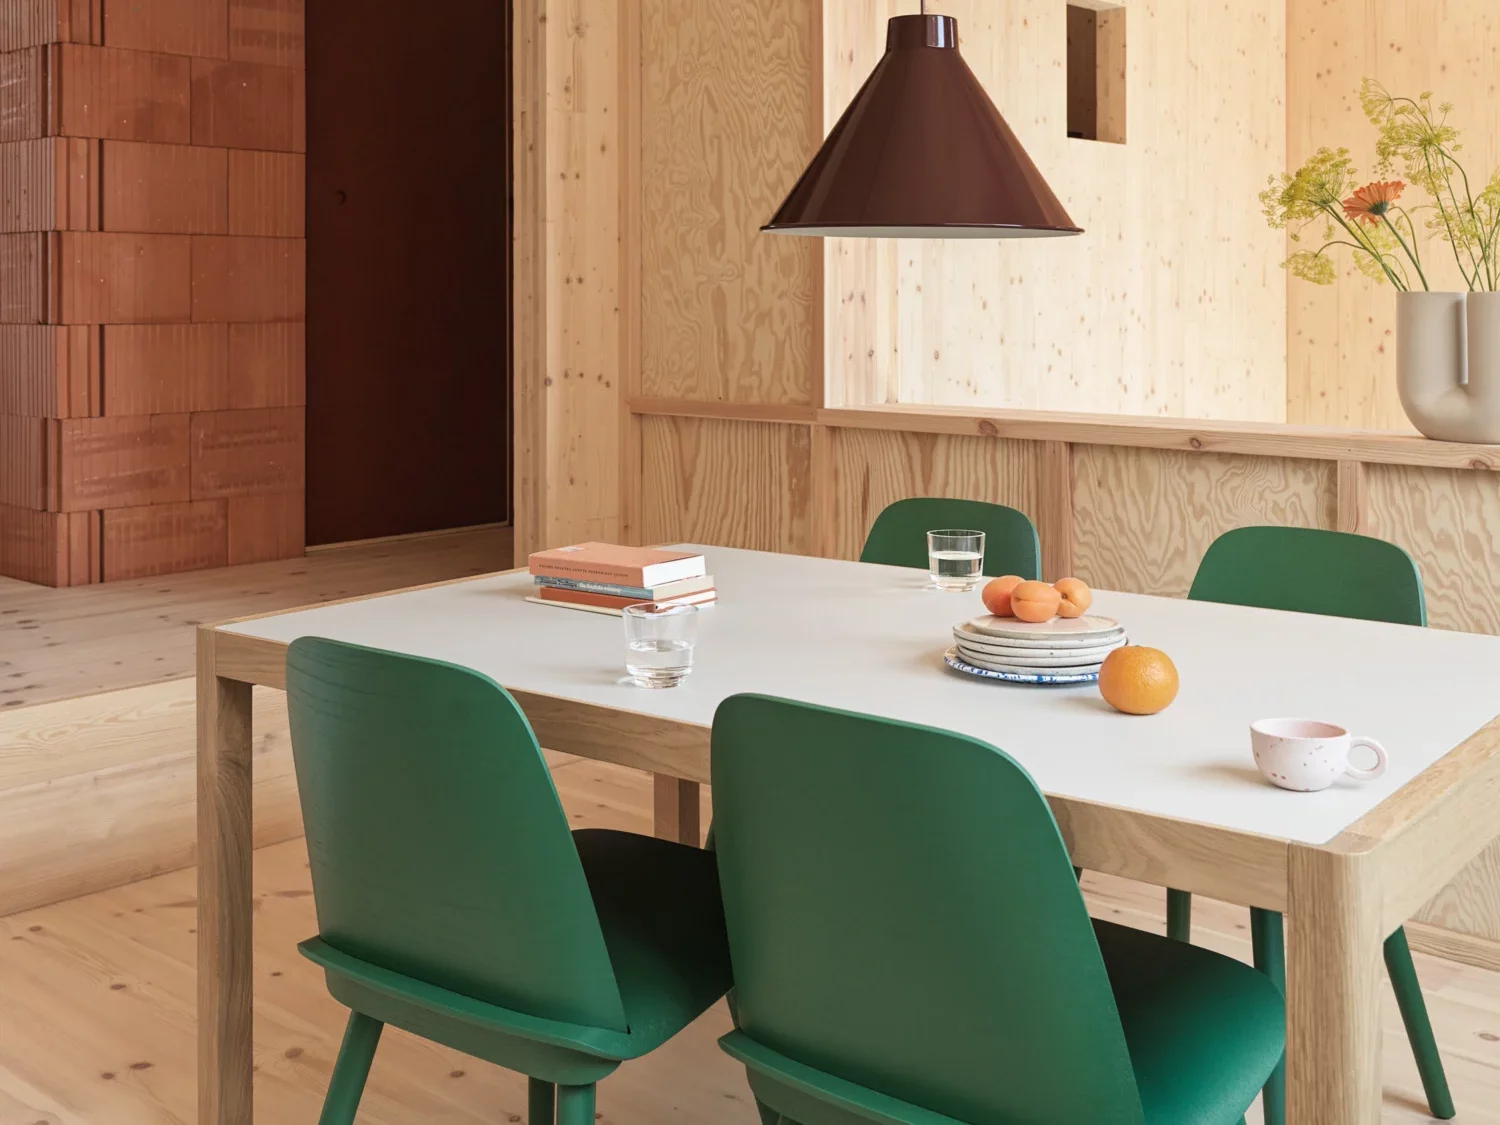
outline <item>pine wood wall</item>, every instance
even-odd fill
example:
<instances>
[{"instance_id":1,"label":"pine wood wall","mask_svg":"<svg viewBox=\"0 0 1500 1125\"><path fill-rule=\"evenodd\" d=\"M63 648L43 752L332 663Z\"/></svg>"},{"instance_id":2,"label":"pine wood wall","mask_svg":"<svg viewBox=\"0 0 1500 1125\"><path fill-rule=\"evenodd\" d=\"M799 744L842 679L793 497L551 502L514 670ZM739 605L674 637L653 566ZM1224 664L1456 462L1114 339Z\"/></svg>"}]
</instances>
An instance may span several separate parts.
<instances>
[{"instance_id":1,"label":"pine wood wall","mask_svg":"<svg viewBox=\"0 0 1500 1125\"><path fill-rule=\"evenodd\" d=\"M304 369L303 108L302 0L4 0L0 7L0 493L0 574L57 586L297 555L302 551Z\"/></svg>"}]
</instances>

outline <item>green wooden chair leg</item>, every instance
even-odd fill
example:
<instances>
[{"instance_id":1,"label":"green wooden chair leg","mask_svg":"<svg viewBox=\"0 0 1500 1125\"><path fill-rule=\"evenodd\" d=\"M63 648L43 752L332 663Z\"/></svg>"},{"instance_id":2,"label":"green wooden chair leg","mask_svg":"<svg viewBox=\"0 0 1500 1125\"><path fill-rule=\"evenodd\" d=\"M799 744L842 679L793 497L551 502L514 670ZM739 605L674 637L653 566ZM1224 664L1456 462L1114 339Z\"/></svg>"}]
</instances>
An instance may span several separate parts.
<instances>
[{"instance_id":1,"label":"green wooden chair leg","mask_svg":"<svg viewBox=\"0 0 1500 1125\"><path fill-rule=\"evenodd\" d=\"M555 1125L555 1086L551 1083L532 1077L528 1085L528 1125Z\"/></svg>"},{"instance_id":2,"label":"green wooden chair leg","mask_svg":"<svg viewBox=\"0 0 1500 1125\"><path fill-rule=\"evenodd\" d=\"M1286 990L1285 945L1283 919L1281 913L1252 907L1251 921L1253 958L1256 968L1272 980L1284 995ZM1262 1091L1265 1125L1284 1125L1286 1114L1286 1080L1285 1057L1283 1057Z\"/></svg>"},{"instance_id":3,"label":"green wooden chair leg","mask_svg":"<svg viewBox=\"0 0 1500 1125\"><path fill-rule=\"evenodd\" d=\"M353 1125L368 1075L383 1027L381 1022L358 1012L352 1012L337 1060L318 1125Z\"/></svg>"},{"instance_id":4,"label":"green wooden chair leg","mask_svg":"<svg viewBox=\"0 0 1500 1125\"><path fill-rule=\"evenodd\" d=\"M595 1116L595 1086L592 1084L584 1086L573 1086L559 1085L556 1089L556 1125L593 1125Z\"/></svg>"},{"instance_id":5,"label":"green wooden chair leg","mask_svg":"<svg viewBox=\"0 0 1500 1125\"><path fill-rule=\"evenodd\" d=\"M1406 936L1403 927L1391 935L1384 944L1384 959L1426 1095L1431 1115L1444 1120L1454 1118L1456 1111Z\"/></svg>"},{"instance_id":6,"label":"green wooden chair leg","mask_svg":"<svg viewBox=\"0 0 1500 1125\"><path fill-rule=\"evenodd\" d=\"M1190 893L1169 889L1167 893L1167 937L1187 943L1191 943L1191 921L1192 901Z\"/></svg>"},{"instance_id":7,"label":"green wooden chair leg","mask_svg":"<svg viewBox=\"0 0 1500 1125\"><path fill-rule=\"evenodd\" d=\"M784 1120L780 1114L757 1098L756 1105L762 1125L784 1125Z\"/></svg>"}]
</instances>

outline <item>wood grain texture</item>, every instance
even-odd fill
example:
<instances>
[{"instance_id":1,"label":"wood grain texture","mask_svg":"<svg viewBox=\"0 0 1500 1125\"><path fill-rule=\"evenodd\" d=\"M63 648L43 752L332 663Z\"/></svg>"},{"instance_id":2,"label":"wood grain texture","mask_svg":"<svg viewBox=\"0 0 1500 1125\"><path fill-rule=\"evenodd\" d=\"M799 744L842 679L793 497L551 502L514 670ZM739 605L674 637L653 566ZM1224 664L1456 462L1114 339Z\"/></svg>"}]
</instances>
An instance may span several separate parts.
<instances>
[{"instance_id":1,"label":"wood grain texture","mask_svg":"<svg viewBox=\"0 0 1500 1125\"><path fill-rule=\"evenodd\" d=\"M96 415L101 411L100 330L94 326L0 325L0 413L48 418L61 418Z\"/></svg>"},{"instance_id":2,"label":"wood grain texture","mask_svg":"<svg viewBox=\"0 0 1500 1125\"><path fill-rule=\"evenodd\" d=\"M710 544L805 554L812 552L809 427L773 424L672 418L642 419L642 537L645 542L693 541Z\"/></svg>"},{"instance_id":3,"label":"wood grain texture","mask_svg":"<svg viewBox=\"0 0 1500 1125\"><path fill-rule=\"evenodd\" d=\"M225 502L221 500L196 501L107 510L102 513L103 543L102 581L113 581L225 566L228 562L228 528Z\"/></svg>"},{"instance_id":4,"label":"wood grain texture","mask_svg":"<svg viewBox=\"0 0 1500 1125\"><path fill-rule=\"evenodd\" d=\"M56 508L68 512L172 503L190 500L189 453L189 415L183 414L65 420L55 423L58 456Z\"/></svg>"},{"instance_id":5,"label":"wood grain texture","mask_svg":"<svg viewBox=\"0 0 1500 1125\"><path fill-rule=\"evenodd\" d=\"M230 406L229 352L229 326L222 324L163 324L155 325L109 325L102 327L106 375L104 390L104 413L109 416L222 410Z\"/></svg>"},{"instance_id":6,"label":"wood grain texture","mask_svg":"<svg viewBox=\"0 0 1500 1125\"><path fill-rule=\"evenodd\" d=\"M698 847L701 838L700 811L701 807L700 788L698 783L664 775L653 775L653 833L656 837Z\"/></svg>"},{"instance_id":7,"label":"wood grain texture","mask_svg":"<svg viewBox=\"0 0 1500 1125\"><path fill-rule=\"evenodd\" d=\"M227 153L221 149L141 142L102 141L102 228L111 231L198 234L224 234L228 226L227 177Z\"/></svg>"},{"instance_id":8,"label":"wood grain texture","mask_svg":"<svg viewBox=\"0 0 1500 1125\"><path fill-rule=\"evenodd\" d=\"M1039 444L1009 440L832 429L831 434L835 523L833 557L857 559L876 516L891 502L913 496L942 496L982 500L1012 506L1035 518L1040 508Z\"/></svg>"},{"instance_id":9,"label":"wood grain texture","mask_svg":"<svg viewBox=\"0 0 1500 1125\"><path fill-rule=\"evenodd\" d=\"M641 140L642 148L642 392L650 396L721 401L811 403L811 371L819 360L820 248L816 241L762 236L758 231L782 201L820 142L820 5L774 0L754 4L648 0L642 6Z\"/></svg>"},{"instance_id":10,"label":"wood grain texture","mask_svg":"<svg viewBox=\"0 0 1500 1125\"><path fill-rule=\"evenodd\" d=\"M1053 582L1073 575L1075 567L1073 542L1075 518L1073 507L1074 490L1072 448L1069 444L1060 442L1043 442L1040 447L1038 473L1038 497L1035 518L1042 551L1042 578Z\"/></svg>"},{"instance_id":11,"label":"wood grain texture","mask_svg":"<svg viewBox=\"0 0 1500 1125\"><path fill-rule=\"evenodd\" d=\"M1367 466L1360 461L1340 460L1337 469L1337 503L1336 530L1348 533L1366 533L1370 525Z\"/></svg>"},{"instance_id":12,"label":"wood grain texture","mask_svg":"<svg viewBox=\"0 0 1500 1125\"><path fill-rule=\"evenodd\" d=\"M1435 103L1454 102L1450 123L1462 130L1463 160L1471 176L1483 182L1500 162L1500 106L1493 77L1500 64L1500 14L1489 0L1449 0L1437 8L1423 0L1293 0L1287 6L1287 163L1293 169L1320 147L1349 146L1362 183L1374 176L1374 132L1361 110L1357 96L1362 78L1376 78L1397 94L1413 97L1432 90ZM1395 381L1395 291L1362 275L1346 252L1335 256L1339 279L1331 288L1290 280L1288 292L1288 422L1412 431L1398 398ZM1464 288L1447 246L1434 239L1423 249L1432 289ZM1403 201L1429 202L1410 189Z\"/></svg>"},{"instance_id":13,"label":"wood grain texture","mask_svg":"<svg viewBox=\"0 0 1500 1125\"><path fill-rule=\"evenodd\" d=\"M1048 0L952 0L941 8L958 19L963 55L1084 235L1073 239L891 242L866 247L831 240L825 296L830 384L851 404L897 401L1282 421L1286 410L1284 238L1266 227L1253 200L1285 156L1285 4L1262 0L1219 6L1210 20L1189 0L1130 6L1125 145L1067 138L1066 5ZM847 104L882 52L884 18L912 8L902 0L827 5L825 36L825 127ZM1233 200L1231 205L1182 206L1182 200Z\"/></svg>"},{"instance_id":14,"label":"wood grain texture","mask_svg":"<svg viewBox=\"0 0 1500 1125\"><path fill-rule=\"evenodd\" d=\"M1430 623L1439 627L1500 634L1500 518L1500 479L1488 473L1400 466L1368 466L1367 479L1370 534L1399 544L1414 556L1423 574Z\"/></svg>"},{"instance_id":15,"label":"wood grain texture","mask_svg":"<svg viewBox=\"0 0 1500 1125\"><path fill-rule=\"evenodd\" d=\"M1420 921L1407 921L1405 928L1410 946L1415 951L1427 953L1445 960L1476 967L1500 975L1500 941L1478 937Z\"/></svg>"},{"instance_id":16,"label":"wood grain texture","mask_svg":"<svg viewBox=\"0 0 1500 1125\"><path fill-rule=\"evenodd\" d=\"M546 387L552 283L549 277L547 201L552 184L547 165L549 150L547 22L544 0L513 0L512 155L513 228L512 235L512 331L511 348L513 411L512 456L514 551L518 561L544 546L547 518L546 483L551 472L547 460ZM618 465L622 476L634 472L635 461Z\"/></svg>"},{"instance_id":17,"label":"wood grain texture","mask_svg":"<svg viewBox=\"0 0 1500 1125\"><path fill-rule=\"evenodd\" d=\"M1217 536L1235 527L1256 524L1333 528L1336 518L1335 466L1328 462L1232 456L1096 446L1074 446L1075 565L1078 576L1095 587L1184 597L1205 551Z\"/></svg>"},{"instance_id":18,"label":"wood grain texture","mask_svg":"<svg viewBox=\"0 0 1500 1125\"><path fill-rule=\"evenodd\" d=\"M195 785L196 761L195 680L190 679L0 712L0 917L187 867L195 861ZM302 834L291 757L284 693L255 692L253 757L256 847L267 846Z\"/></svg>"}]
</instances>

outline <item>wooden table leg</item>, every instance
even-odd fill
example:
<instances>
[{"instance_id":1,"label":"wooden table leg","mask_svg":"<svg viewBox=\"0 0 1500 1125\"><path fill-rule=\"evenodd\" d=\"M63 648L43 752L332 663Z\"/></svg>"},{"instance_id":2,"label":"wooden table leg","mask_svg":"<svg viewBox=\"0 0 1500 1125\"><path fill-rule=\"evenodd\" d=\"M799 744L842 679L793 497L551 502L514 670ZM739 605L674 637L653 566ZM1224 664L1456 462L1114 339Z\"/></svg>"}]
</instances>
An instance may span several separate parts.
<instances>
[{"instance_id":1,"label":"wooden table leg","mask_svg":"<svg viewBox=\"0 0 1500 1125\"><path fill-rule=\"evenodd\" d=\"M654 780L654 834L659 838L700 846L701 842L700 799L700 787L698 783L656 773Z\"/></svg>"},{"instance_id":2,"label":"wooden table leg","mask_svg":"<svg viewBox=\"0 0 1500 1125\"><path fill-rule=\"evenodd\" d=\"M197 659L198 1012L199 1022L198 1095L200 1125L252 1125L252 1027L253 1023L251 738L251 685L216 676L213 632L199 632Z\"/></svg>"},{"instance_id":3,"label":"wooden table leg","mask_svg":"<svg viewBox=\"0 0 1500 1125\"><path fill-rule=\"evenodd\" d=\"M1340 850L1292 844L1288 861L1288 1125L1379 1125L1382 1101L1380 991L1382 979L1381 901L1377 867L1373 857Z\"/></svg>"}]
</instances>

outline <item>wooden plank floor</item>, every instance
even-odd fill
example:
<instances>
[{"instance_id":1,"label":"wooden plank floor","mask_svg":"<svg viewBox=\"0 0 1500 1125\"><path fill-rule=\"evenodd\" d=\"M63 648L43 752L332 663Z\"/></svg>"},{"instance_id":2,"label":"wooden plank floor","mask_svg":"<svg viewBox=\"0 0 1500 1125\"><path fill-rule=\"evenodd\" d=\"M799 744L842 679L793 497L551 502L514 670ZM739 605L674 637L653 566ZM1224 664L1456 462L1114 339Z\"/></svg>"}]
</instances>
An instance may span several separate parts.
<instances>
[{"instance_id":1,"label":"wooden plank floor","mask_svg":"<svg viewBox=\"0 0 1500 1125\"><path fill-rule=\"evenodd\" d=\"M499 570L512 566L512 529L489 527L315 551L304 558L66 589L52 589L0 578L0 707L14 707L176 679L194 673L194 628L197 624Z\"/></svg>"},{"instance_id":2,"label":"wooden plank floor","mask_svg":"<svg viewBox=\"0 0 1500 1125\"><path fill-rule=\"evenodd\" d=\"M0 920L0 1125L191 1125L194 1119L194 873L187 870ZM319 973L295 954L294 944L315 929L305 854L301 840L263 849L256 856L256 1120L279 1125L316 1122L345 1014L326 994ZM662 1050L617 1072L602 1084L598 1111L606 1125L757 1125L742 1073L714 1044L729 1022L722 1004ZM491 1125L521 1122L525 1113L525 1081L492 1066L390 1031L381 1045L360 1119L362 1125ZM1500 976L1418 955L1418 962L1464 1124L1500 1125ZM649 827L650 782L631 770L565 759L554 769L558 787L574 823L643 831ZM1386 1124L1428 1121L1395 1005L1386 997ZM1089 874L1084 881L1095 913L1142 927L1162 929L1162 892ZM1197 940L1234 956L1250 956L1245 911L1199 900Z\"/></svg>"}]
</instances>

